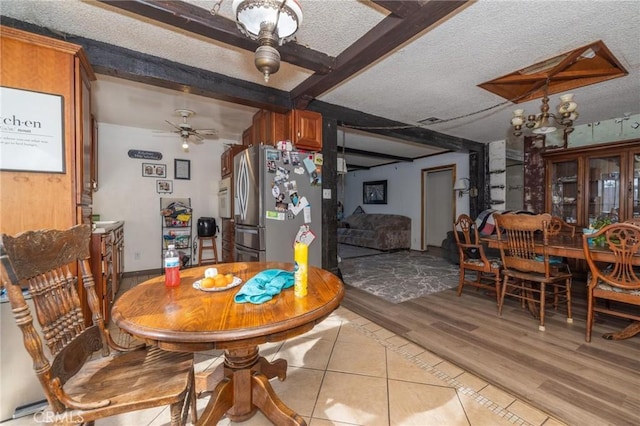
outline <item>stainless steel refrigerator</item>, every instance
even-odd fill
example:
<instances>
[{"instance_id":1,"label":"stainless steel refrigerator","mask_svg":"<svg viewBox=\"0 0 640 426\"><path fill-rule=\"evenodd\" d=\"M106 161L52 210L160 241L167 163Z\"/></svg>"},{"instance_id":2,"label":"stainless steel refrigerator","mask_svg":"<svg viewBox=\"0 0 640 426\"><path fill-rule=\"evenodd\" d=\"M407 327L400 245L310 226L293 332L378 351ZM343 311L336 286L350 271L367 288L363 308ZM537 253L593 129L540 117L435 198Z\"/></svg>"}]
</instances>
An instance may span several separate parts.
<instances>
[{"instance_id":1,"label":"stainless steel refrigerator","mask_svg":"<svg viewBox=\"0 0 640 426\"><path fill-rule=\"evenodd\" d=\"M235 155L234 160L234 183L235 261L278 261L293 262L293 248L296 238L309 244L309 265L322 267L322 240L321 236L322 216L322 195L321 154L292 151L283 151L264 146L253 146Z\"/></svg>"}]
</instances>

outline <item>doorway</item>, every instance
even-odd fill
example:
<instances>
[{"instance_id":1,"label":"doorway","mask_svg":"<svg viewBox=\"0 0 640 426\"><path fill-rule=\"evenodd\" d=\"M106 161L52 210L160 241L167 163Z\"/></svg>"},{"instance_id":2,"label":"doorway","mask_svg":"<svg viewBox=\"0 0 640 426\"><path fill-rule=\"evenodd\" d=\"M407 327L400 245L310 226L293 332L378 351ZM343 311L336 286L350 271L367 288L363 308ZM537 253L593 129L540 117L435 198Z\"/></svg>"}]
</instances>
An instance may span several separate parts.
<instances>
[{"instance_id":1,"label":"doorway","mask_svg":"<svg viewBox=\"0 0 640 426\"><path fill-rule=\"evenodd\" d=\"M427 251L429 246L434 246L441 247L443 241L447 236L447 232L452 230L455 219L455 200L453 188L455 179L455 165L448 165L434 168L423 169L421 175L422 179L421 226L422 230L421 235L421 251Z\"/></svg>"}]
</instances>

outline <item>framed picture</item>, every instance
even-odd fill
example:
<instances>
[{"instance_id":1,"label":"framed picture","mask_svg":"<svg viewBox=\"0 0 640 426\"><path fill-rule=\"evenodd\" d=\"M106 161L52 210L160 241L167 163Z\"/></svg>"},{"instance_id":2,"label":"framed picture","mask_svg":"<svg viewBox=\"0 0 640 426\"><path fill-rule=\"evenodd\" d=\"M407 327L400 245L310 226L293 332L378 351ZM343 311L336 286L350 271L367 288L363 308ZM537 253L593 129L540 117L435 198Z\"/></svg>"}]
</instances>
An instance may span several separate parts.
<instances>
[{"instance_id":1,"label":"framed picture","mask_svg":"<svg viewBox=\"0 0 640 426\"><path fill-rule=\"evenodd\" d=\"M363 182L363 204L387 204L387 180L382 180L380 181L375 181Z\"/></svg>"},{"instance_id":2,"label":"framed picture","mask_svg":"<svg viewBox=\"0 0 640 426\"><path fill-rule=\"evenodd\" d=\"M63 96L6 87L0 87L0 99L2 99L2 124L0 128L0 170L27 172L65 173L65 153L63 111Z\"/></svg>"},{"instance_id":3,"label":"framed picture","mask_svg":"<svg viewBox=\"0 0 640 426\"><path fill-rule=\"evenodd\" d=\"M166 178L166 165L164 164L142 163L142 176L147 177Z\"/></svg>"},{"instance_id":4,"label":"framed picture","mask_svg":"<svg viewBox=\"0 0 640 426\"><path fill-rule=\"evenodd\" d=\"M175 179L190 180L190 160L182 159L174 159L174 175Z\"/></svg>"},{"instance_id":5,"label":"framed picture","mask_svg":"<svg viewBox=\"0 0 640 426\"><path fill-rule=\"evenodd\" d=\"M173 182L170 180L157 180L157 193L172 193L173 191Z\"/></svg>"}]
</instances>

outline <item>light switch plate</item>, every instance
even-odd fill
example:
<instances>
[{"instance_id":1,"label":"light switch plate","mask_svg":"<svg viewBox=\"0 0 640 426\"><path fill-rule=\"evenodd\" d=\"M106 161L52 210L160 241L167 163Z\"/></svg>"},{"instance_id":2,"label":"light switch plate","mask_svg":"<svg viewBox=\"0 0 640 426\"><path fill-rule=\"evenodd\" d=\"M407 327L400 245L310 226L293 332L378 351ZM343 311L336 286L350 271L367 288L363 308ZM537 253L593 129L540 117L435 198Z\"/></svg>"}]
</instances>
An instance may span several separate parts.
<instances>
[{"instance_id":1,"label":"light switch plate","mask_svg":"<svg viewBox=\"0 0 640 426\"><path fill-rule=\"evenodd\" d=\"M331 199L331 189L323 189L323 199Z\"/></svg>"}]
</instances>

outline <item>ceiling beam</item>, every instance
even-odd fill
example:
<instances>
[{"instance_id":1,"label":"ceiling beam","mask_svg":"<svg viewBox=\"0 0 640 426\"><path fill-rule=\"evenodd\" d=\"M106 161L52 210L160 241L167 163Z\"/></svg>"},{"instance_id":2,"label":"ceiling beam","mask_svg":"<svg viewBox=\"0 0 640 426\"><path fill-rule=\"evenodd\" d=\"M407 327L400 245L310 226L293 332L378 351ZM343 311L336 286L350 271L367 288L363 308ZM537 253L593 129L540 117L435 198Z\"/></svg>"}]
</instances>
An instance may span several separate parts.
<instances>
[{"instance_id":1,"label":"ceiling beam","mask_svg":"<svg viewBox=\"0 0 640 426\"><path fill-rule=\"evenodd\" d=\"M207 10L182 1L118 0L97 0L101 3L156 21L236 47L253 52L259 47L259 43L243 35L237 27L236 22L219 15L213 15ZM335 58L291 41L277 48L282 61L313 71L319 74L325 74L331 71Z\"/></svg>"},{"instance_id":2,"label":"ceiling beam","mask_svg":"<svg viewBox=\"0 0 640 426\"><path fill-rule=\"evenodd\" d=\"M482 152L485 144L437 132L421 127L414 126L344 107L315 100L309 104L308 109L320 113L324 116L336 119L341 126L349 127L367 132L436 147L455 152Z\"/></svg>"},{"instance_id":3,"label":"ceiling beam","mask_svg":"<svg viewBox=\"0 0 640 426\"><path fill-rule=\"evenodd\" d=\"M316 73L298 85L291 93L292 100L296 108L305 109L309 102L352 76L378 60L415 36L450 15L457 12L472 3L461 0L449 0L447 1L431 1L416 9L412 6L404 5L413 9L411 14L405 18L392 14L386 17L358 40L337 56L335 66L331 73L323 75Z\"/></svg>"},{"instance_id":4,"label":"ceiling beam","mask_svg":"<svg viewBox=\"0 0 640 426\"><path fill-rule=\"evenodd\" d=\"M396 161L408 162L412 162L414 158L398 156L395 155L376 152L345 147L344 149L340 148L338 152L343 152L346 154L357 155L365 157L374 158L388 159Z\"/></svg>"},{"instance_id":5,"label":"ceiling beam","mask_svg":"<svg viewBox=\"0 0 640 426\"><path fill-rule=\"evenodd\" d=\"M2 17L1 25L4 25L80 45L84 50L95 72L137 82L189 93L238 104L284 113L291 109L290 97L287 92L219 74L117 46L73 35L63 34L7 17Z\"/></svg>"},{"instance_id":6,"label":"ceiling beam","mask_svg":"<svg viewBox=\"0 0 640 426\"><path fill-rule=\"evenodd\" d=\"M372 0L372 2L378 5L392 13L400 17L405 18L410 16L415 13L419 12L419 10L423 5L424 1L414 1L416 0L409 1L387 0Z\"/></svg>"},{"instance_id":7,"label":"ceiling beam","mask_svg":"<svg viewBox=\"0 0 640 426\"><path fill-rule=\"evenodd\" d=\"M81 37L51 31L45 28L3 16L0 22L4 25L81 45L87 54L89 61L96 72L146 84L162 87L258 108L263 108L278 112L286 112L292 108L291 100L287 92L233 78L116 46ZM367 132L437 147L456 152L481 152L484 148L483 144L418 127L391 129L393 127L407 127L407 124L315 100L309 104L309 109L335 119L341 123ZM383 129L368 129L372 127Z\"/></svg>"}]
</instances>

